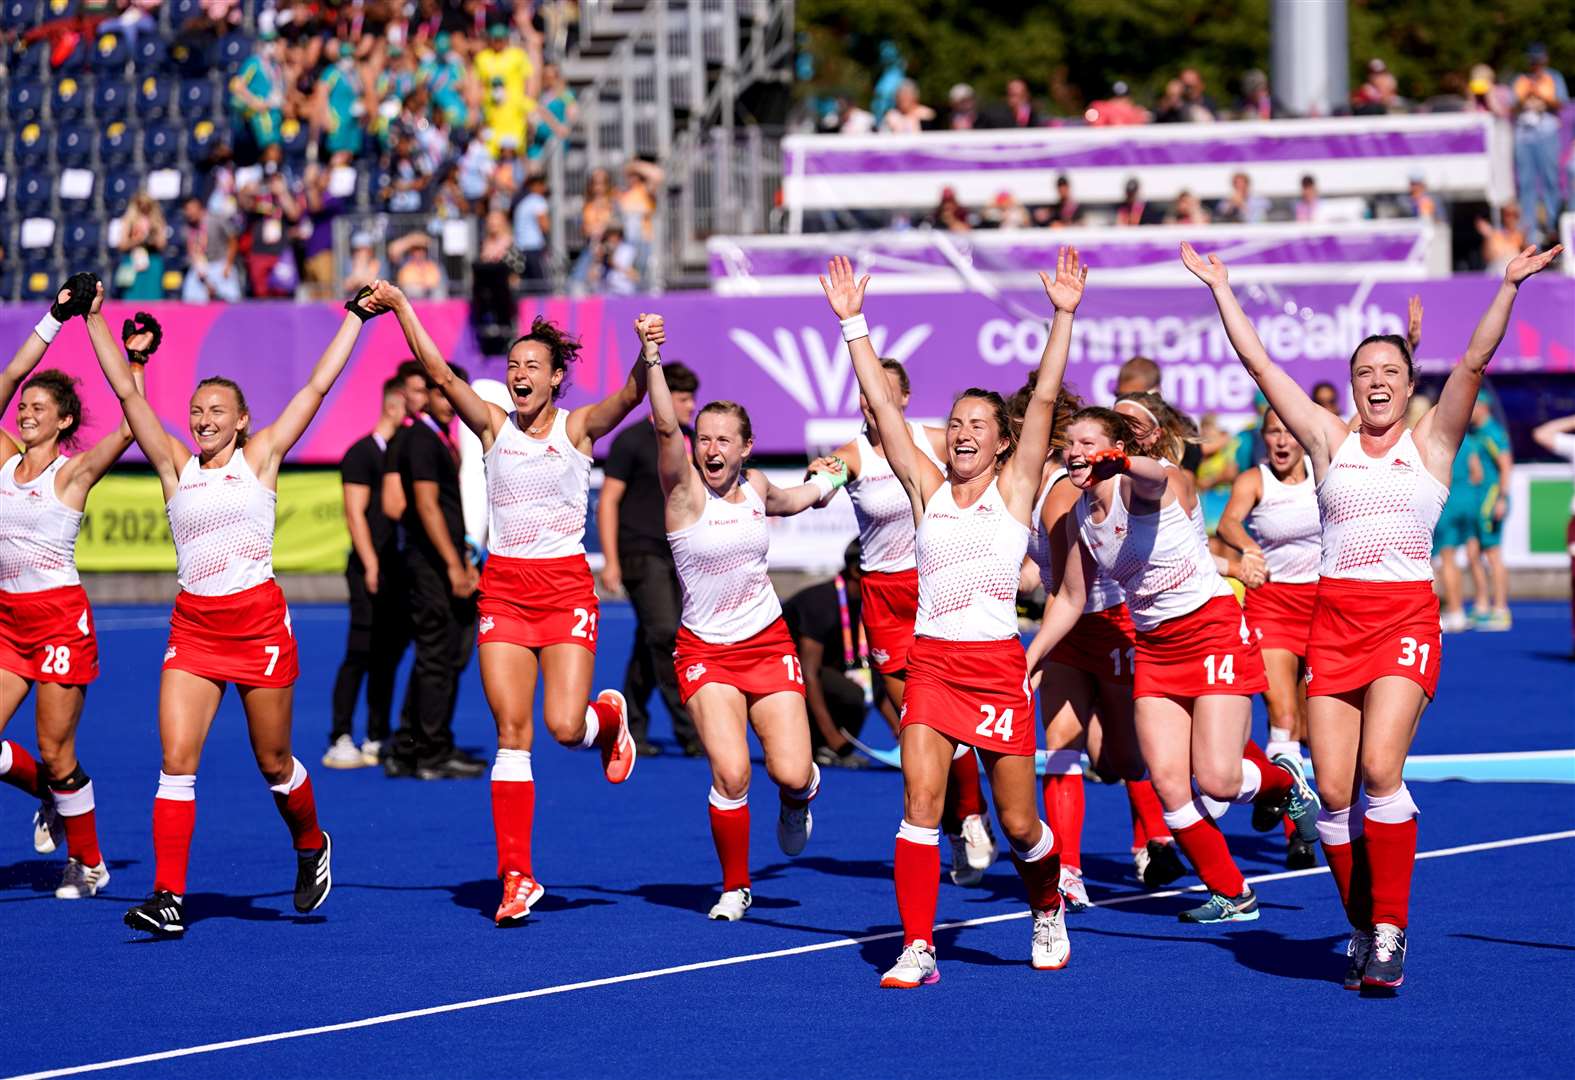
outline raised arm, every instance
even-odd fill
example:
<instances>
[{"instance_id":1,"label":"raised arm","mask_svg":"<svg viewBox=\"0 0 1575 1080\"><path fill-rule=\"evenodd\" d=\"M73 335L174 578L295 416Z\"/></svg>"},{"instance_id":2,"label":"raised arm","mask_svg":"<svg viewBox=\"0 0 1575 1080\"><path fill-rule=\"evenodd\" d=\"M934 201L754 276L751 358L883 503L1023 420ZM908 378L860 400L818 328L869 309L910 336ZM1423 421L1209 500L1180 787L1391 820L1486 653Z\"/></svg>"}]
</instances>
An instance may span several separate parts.
<instances>
[{"instance_id":1,"label":"raised arm","mask_svg":"<svg viewBox=\"0 0 1575 1080\"><path fill-rule=\"evenodd\" d=\"M1333 452L1348 434L1344 422L1315 404L1305 390L1270 359L1249 319L1229 286L1227 266L1211 253L1206 260L1186 242L1181 245L1181 258L1189 270L1210 288L1231 344L1248 373L1261 388L1272 407L1311 457L1317 474L1321 476Z\"/></svg>"},{"instance_id":2,"label":"raised arm","mask_svg":"<svg viewBox=\"0 0 1575 1080\"><path fill-rule=\"evenodd\" d=\"M1044 659L1075 625L1082 615L1086 599L1086 583L1095 573L1092 558L1082 544L1077 533L1075 515L1069 513L1065 519L1064 530L1067 553L1062 570L1060 586L1055 597L1047 606L1039 628L1027 651L1027 668L1032 675Z\"/></svg>"},{"instance_id":3,"label":"raised arm","mask_svg":"<svg viewBox=\"0 0 1575 1080\"><path fill-rule=\"evenodd\" d=\"M246 446L247 460L266 484L275 480L284 457L304 433L347 363L363 326L367 320L387 310L386 304L365 289L345 305L348 310L338 330L317 362L306 385L298 391L273 423L259 430Z\"/></svg>"},{"instance_id":4,"label":"raised arm","mask_svg":"<svg viewBox=\"0 0 1575 1080\"><path fill-rule=\"evenodd\" d=\"M372 297L395 313L413 355L421 364L432 384L440 388L452 404L462 421L481 441L484 453L489 450L496 435L509 416L504 410L483 400L469 384L459 378L444 358L419 319L408 297L392 283L380 280L372 286Z\"/></svg>"},{"instance_id":5,"label":"raised arm","mask_svg":"<svg viewBox=\"0 0 1575 1080\"><path fill-rule=\"evenodd\" d=\"M1239 563L1241 580L1250 587L1256 587L1267 581L1267 571L1261 547L1246 530L1245 523L1246 517L1261 499L1262 478L1260 469L1253 468L1238 475L1232 485L1230 497L1218 524L1217 535L1222 541L1241 552Z\"/></svg>"},{"instance_id":6,"label":"raised arm","mask_svg":"<svg viewBox=\"0 0 1575 1080\"><path fill-rule=\"evenodd\" d=\"M116 430L100 439L84 453L72 457L63 470L66 491L63 496L70 506L85 505L87 493L109 470L131 445L133 438L130 422L124 418ZM162 340L162 330L156 319L144 312L138 312L134 319L125 320L122 339L128 353L133 381L139 395L145 397L145 365ZM89 337L96 354L101 347L114 347L108 334L92 332L92 322L101 322L102 286L98 286L98 294L85 320L89 325Z\"/></svg>"},{"instance_id":7,"label":"raised arm","mask_svg":"<svg viewBox=\"0 0 1575 1080\"><path fill-rule=\"evenodd\" d=\"M1075 246L1058 249L1055 278L1043 272L1039 275L1055 311L1032 394L1027 405L1017 450L1003 469L1004 495L1022 500L1025 495L1030 508L1040 483L1052 433L1054 404L1061 387L1070 349L1074 316L1086 284L1088 268L1082 264Z\"/></svg>"},{"instance_id":8,"label":"raised arm","mask_svg":"<svg viewBox=\"0 0 1575 1080\"><path fill-rule=\"evenodd\" d=\"M819 279L833 311L841 321L844 339L847 343L860 389L871 408L884 451L894 473L909 494L917 522L929 497L944 481L942 474L916 447L899 402L891 396L889 385L869 337L867 323L861 312L869 275L855 281L851 264L846 257L838 256L829 261L827 274Z\"/></svg>"},{"instance_id":9,"label":"raised arm","mask_svg":"<svg viewBox=\"0 0 1575 1080\"><path fill-rule=\"evenodd\" d=\"M166 501L173 495L178 485L179 472L191 455L185 447L169 436L134 377L130 365L116 345L112 334L102 315L90 315L86 320L90 339L102 370L121 404L125 419L139 448L160 478Z\"/></svg>"},{"instance_id":10,"label":"raised arm","mask_svg":"<svg viewBox=\"0 0 1575 1080\"><path fill-rule=\"evenodd\" d=\"M1446 480L1453 460L1468 427L1485 371L1504 335L1521 284L1528 278L1546 268L1562 251L1562 244L1538 255L1535 246L1527 247L1509 263L1502 281L1487 309L1474 330L1463 357L1453 368L1435 404L1418 424L1415 437L1431 472Z\"/></svg>"},{"instance_id":11,"label":"raised arm","mask_svg":"<svg viewBox=\"0 0 1575 1080\"><path fill-rule=\"evenodd\" d=\"M778 488L759 470L748 470L747 479L761 496L768 516L777 517L793 516L826 500L847 482L846 466L832 470L814 471L805 482L789 488Z\"/></svg>"},{"instance_id":12,"label":"raised arm","mask_svg":"<svg viewBox=\"0 0 1575 1080\"><path fill-rule=\"evenodd\" d=\"M1547 421L1535 428L1532 433L1533 440L1540 446L1551 453L1559 453L1559 436L1575 434L1575 414Z\"/></svg>"},{"instance_id":13,"label":"raised arm","mask_svg":"<svg viewBox=\"0 0 1575 1080\"><path fill-rule=\"evenodd\" d=\"M86 315L97 296L102 297L102 286L93 274L82 272L73 275L61 286L50 309L20 345L9 364L0 371L0 412L7 410L18 388L38 365L63 324L76 315Z\"/></svg>"},{"instance_id":14,"label":"raised arm","mask_svg":"<svg viewBox=\"0 0 1575 1080\"><path fill-rule=\"evenodd\" d=\"M614 393L599 401L573 409L566 423L566 432L570 440L589 453L591 444L617 427L647 394L647 371L644 355L644 340L642 336L642 347L634 362L624 383ZM655 319L657 327L661 326L661 316L648 316Z\"/></svg>"},{"instance_id":15,"label":"raised arm","mask_svg":"<svg viewBox=\"0 0 1575 1080\"><path fill-rule=\"evenodd\" d=\"M658 476L666 501L668 518L676 518L679 529L693 522L703 507L702 481L693 465L685 444L685 438L660 361L660 346L665 340L665 329L660 315L642 315L635 324L642 343L641 362L646 368L652 420L658 447ZM674 521L669 521L669 528L675 527Z\"/></svg>"}]
</instances>

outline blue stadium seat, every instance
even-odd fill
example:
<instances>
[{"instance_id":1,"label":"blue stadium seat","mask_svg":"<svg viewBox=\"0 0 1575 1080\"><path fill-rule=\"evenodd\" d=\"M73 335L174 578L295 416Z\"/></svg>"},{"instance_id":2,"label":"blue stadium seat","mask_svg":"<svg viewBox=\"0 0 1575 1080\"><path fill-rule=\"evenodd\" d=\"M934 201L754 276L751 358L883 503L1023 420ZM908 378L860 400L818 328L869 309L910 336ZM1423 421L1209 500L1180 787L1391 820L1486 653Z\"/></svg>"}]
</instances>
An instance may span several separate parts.
<instances>
[{"instance_id":1,"label":"blue stadium seat","mask_svg":"<svg viewBox=\"0 0 1575 1080\"><path fill-rule=\"evenodd\" d=\"M201 5L200 0L167 0L165 7L168 13L170 27L171 31L178 31L188 20L201 13Z\"/></svg>"},{"instance_id":2,"label":"blue stadium seat","mask_svg":"<svg viewBox=\"0 0 1575 1080\"><path fill-rule=\"evenodd\" d=\"M167 50L164 40L152 34L143 34L138 37L132 52L132 60L136 73L140 76L162 72L167 62Z\"/></svg>"},{"instance_id":3,"label":"blue stadium seat","mask_svg":"<svg viewBox=\"0 0 1575 1080\"><path fill-rule=\"evenodd\" d=\"M20 276L19 299L23 301L35 301L52 300L57 292L57 282L60 278L57 267L51 259L38 259L27 262L23 267Z\"/></svg>"},{"instance_id":4,"label":"blue stadium seat","mask_svg":"<svg viewBox=\"0 0 1575 1080\"><path fill-rule=\"evenodd\" d=\"M48 40L40 40L21 50L16 56L10 67L14 76L28 78L48 78L51 74L49 63L51 48Z\"/></svg>"},{"instance_id":5,"label":"blue stadium seat","mask_svg":"<svg viewBox=\"0 0 1575 1080\"><path fill-rule=\"evenodd\" d=\"M10 301L15 299L15 291L18 283L15 271L8 265L2 265L0 269L0 301Z\"/></svg>"},{"instance_id":6,"label":"blue stadium seat","mask_svg":"<svg viewBox=\"0 0 1575 1080\"><path fill-rule=\"evenodd\" d=\"M58 127L56 135L56 160L60 168L83 168L91 166L94 139L92 129L82 124L73 123Z\"/></svg>"},{"instance_id":7,"label":"blue stadium seat","mask_svg":"<svg viewBox=\"0 0 1575 1080\"><path fill-rule=\"evenodd\" d=\"M12 147L13 162L19 173L25 170L35 170L43 168L46 164L49 146L41 125L37 123L30 123L23 126L13 138Z\"/></svg>"},{"instance_id":8,"label":"blue stadium seat","mask_svg":"<svg viewBox=\"0 0 1575 1080\"><path fill-rule=\"evenodd\" d=\"M87 70L95 49L95 42L90 38L81 38L71 49L64 58L57 63L52 62L52 72L56 77L77 75Z\"/></svg>"},{"instance_id":9,"label":"blue stadium seat","mask_svg":"<svg viewBox=\"0 0 1575 1080\"><path fill-rule=\"evenodd\" d=\"M96 84L93 109L96 120L101 124L109 124L128 120L132 112L133 88L130 84L120 79L101 75Z\"/></svg>"},{"instance_id":10,"label":"blue stadium seat","mask_svg":"<svg viewBox=\"0 0 1575 1080\"><path fill-rule=\"evenodd\" d=\"M36 170L25 173L20 173L16 179L12 199L19 216L24 218L52 216L52 178L46 171Z\"/></svg>"},{"instance_id":11,"label":"blue stadium seat","mask_svg":"<svg viewBox=\"0 0 1575 1080\"><path fill-rule=\"evenodd\" d=\"M37 25L42 21L41 16L42 0L5 0L0 7L0 28L8 30L24 30Z\"/></svg>"},{"instance_id":12,"label":"blue stadium seat","mask_svg":"<svg viewBox=\"0 0 1575 1080\"><path fill-rule=\"evenodd\" d=\"M232 76L237 73L252 51L252 40L245 34L239 31L231 33L220 39L217 50L216 67L226 76Z\"/></svg>"},{"instance_id":13,"label":"blue stadium seat","mask_svg":"<svg viewBox=\"0 0 1575 1080\"><path fill-rule=\"evenodd\" d=\"M131 50L126 38L113 30L99 35L95 44L92 65L101 75L114 75L123 76L126 68L131 59Z\"/></svg>"},{"instance_id":14,"label":"blue stadium seat","mask_svg":"<svg viewBox=\"0 0 1575 1080\"><path fill-rule=\"evenodd\" d=\"M139 78L136 89L136 108L138 116L145 121L161 119L171 114L173 103L173 87L170 81L162 76L149 74Z\"/></svg>"},{"instance_id":15,"label":"blue stadium seat","mask_svg":"<svg viewBox=\"0 0 1575 1080\"><path fill-rule=\"evenodd\" d=\"M51 104L51 118L55 124L78 122L85 116L88 99L87 87L75 78L67 76L57 80L54 85Z\"/></svg>"},{"instance_id":16,"label":"blue stadium seat","mask_svg":"<svg viewBox=\"0 0 1575 1080\"><path fill-rule=\"evenodd\" d=\"M102 201L106 218L117 218L123 214L132 198L140 188L140 180L137 175L127 169L111 169L106 171L102 184Z\"/></svg>"},{"instance_id":17,"label":"blue stadium seat","mask_svg":"<svg viewBox=\"0 0 1575 1080\"><path fill-rule=\"evenodd\" d=\"M211 119L199 119L188 128L186 148L189 161L195 166L199 166L208 159L214 147L221 141L219 129Z\"/></svg>"},{"instance_id":18,"label":"blue stadium seat","mask_svg":"<svg viewBox=\"0 0 1575 1080\"><path fill-rule=\"evenodd\" d=\"M189 122L213 117L217 96L212 83L206 79L187 79L181 84L179 104L182 117Z\"/></svg>"},{"instance_id":19,"label":"blue stadium seat","mask_svg":"<svg viewBox=\"0 0 1575 1080\"><path fill-rule=\"evenodd\" d=\"M165 294L170 297L178 298L181 293L187 268L187 262L183 253L166 248L164 255L164 268L161 284Z\"/></svg>"},{"instance_id":20,"label":"blue stadium seat","mask_svg":"<svg viewBox=\"0 0 1575 1080\"><path fill-rule=\"evenodd\" d=\"M52 20L75 17L79 12L80 5L78 0L45 0L45 17Z\"/></svg>"},{"instance_id":21,"label":"blue stadium seat","mask_svg":"<svg viewBox=\"0 0 1575 1080\"><path fill-rule=\"evenodd\" d=\"M13 124L21 126L38 120L42 115L47 88L43 82L30 79L12 78L7 98L8 114Z\"/></svg>"},{"instance_id":22,"label":"blue stadium seat","mask_svg":"<svg viewBox=\"0 0 1575 1080\"><path fill-rule=\"evenodd\" d=\"M123 121L116 121L108 124L99 136L99 154L101 165L105 168L118 167L130 163L134 156L135 141L130 130Z\"/></svg>"},{"instance_id":23,"label":"blue stadium seat","mask_svg":"<svg viewBox=\"0 0 1575 1080\"><path fill-rule=\"evenodd\" d=\"M142 144L144 160L148 168L152 169L173 167L177 163L179 154L179 138L177 130L165 124L156 124L144 128Z\"/></svg>"},{"instance_id":24,"label":"blue stadium seat","mask_svg":"<svg viewBox=\"0 0 1575 1080\"><path fill-rule=\"evenodd\" d=\"M309 128L292 117L283 121L280 126L280 140L286 160L299 169L305 164L310 138Z\"/></svg>"},{"instance_id":25,"label":"blue stadium seat","mask_svg":"<svg viewBox=\"0 0 1575 1080\"><path fill-rule=\"evenodd\" d=\"M99 221L88 218L79 218L71 221L65 226L61 240L62 256L68 265L96 265L101 261L103 229Z\"/></svg>"}]
</instances>

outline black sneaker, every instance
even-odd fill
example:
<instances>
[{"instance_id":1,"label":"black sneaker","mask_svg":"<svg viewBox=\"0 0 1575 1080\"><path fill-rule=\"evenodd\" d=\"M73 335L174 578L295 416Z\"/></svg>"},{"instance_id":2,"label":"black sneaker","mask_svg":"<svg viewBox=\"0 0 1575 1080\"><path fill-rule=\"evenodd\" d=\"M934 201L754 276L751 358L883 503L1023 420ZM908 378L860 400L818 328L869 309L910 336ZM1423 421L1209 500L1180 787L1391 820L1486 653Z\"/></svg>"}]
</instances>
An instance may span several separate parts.
<instances>
[{"instance_id":1,"label":"black sneaker","mask_svg":"<svg viewBox=\"0 0 1575 1080\"><path fill-rule=\"evenodd\" d=\"M1186 875L1187 870L1173 842L1168 844L1158 840L1150 840L1145 844L1149 858L1140 879L1145 889L1156 890L1166 886Z\"/></svg>"},{"instance_id":2,"label":"black sneaker","mask_svg":"<svg viewBox=\"0 0 1575 1080\"><path fill-rule=\"evenodd\" d=\"M127 927L160 936L171 937L182 935L187 926L184 917L183 902L168 891L159 891L152 894L147 901L128 910L122 919Z\"/></svg>"},{"instance_id":3,"label":"black sneaker","mask_svg":"<svg viewBox=\"0 0 1575 1080\"><path fill-rule=\"evenodd\" d=\"M303 914L313 911L323 903L331 890L331 837L325 830L323 834L324 844L320 849L309 851L297 851L298 867L294 893L294 904L296 911Z\"/></svg>"},{"instance_id":4,"label":"black sneaker","mask_svg":"<svg viewBox=\"0 0 1575 1080\"><path fill-rule=\"evenodd\" d=\"M1381 923L1375 926L1372 937L1371 956L1362 975L1361 984L1363 990L1394 990L1402 985L1404 978L1404 963L1407 945L1405 931L1391 924Z\"/></svg>"},{"instance_id":5,"label":"black sneaker","mask_svg":"<svg viewBox=\"0 0 1575 1080\"><path fill-rule=\"evenodd\" d=\"M456 748L448 757L434 764L417 767L416 776L422 780L465 779L477 779L487 772L487 762Z\"/></svg>"},{"instance_id":6,"label":"black sneaker","mask_svg":"<svg viewBox=\"0 0 1575 1080\"><path fill-rule=\"evenodd\" d=\"M407 759L390 755L383 758L381 763L385 777L392 779L403 778L412 778L416 776L417 772L415 765Z\"/></svg>"},{"instance_id":7,"label":"black sneaker","mask_svg":"<svg viewBox=\"0 0 1575 1080\"><path fill-rule=\"evenodd\" d=\"M1287 794L1277 799L1261 798L1252 804L1251 825L1256 832L1268 832L1279 826L1286 814L1291 795Z\"/></svg>"},{"instance_id":8,"label":"black sneaker","mask_svg":"<svg viewBox=\"0 0 1575 1080\"><path fill-rule=\"evenodd\" d=\"M1372 953L1373 935L1365 930L1353 929L1347 947L1348 964L1343 981L1343 988L1350 991L1360 991L1364 974Z\"/></svg>"},{"instance_id":9,"label":"black sneaker","mask_svg":"<svg viewBox=\"0 0 1575 1080\"><path fill-rule=\"evenodd\" d=\"M641 758L660 756L663 752L660 746L647 740L636 740L637 756Z\"/></svg>"},{"instance_id":10,"label":"black sneaker","mask_svg":"<svg viewBox=\"0 0 1575 1080\"><path fill-rule=\"evenodd\" d=\"M1296 870L1313 868L1317 865L1316 850L1315 846L1305 841L1298 835L1293 835L1289 840L1285 862L1287 869Z\"/></svg>"},{"instance_id":11,"label":"black sneaker","mask_svg":"<svg viewBox=\"0 0 1575 1080\"><path fill-rule=\"evenodd\" d=\"M705 750L703 745L699 740L684 743L683 752L686 757L697 758L705 755Z\"/></svg>"}]
</instances>

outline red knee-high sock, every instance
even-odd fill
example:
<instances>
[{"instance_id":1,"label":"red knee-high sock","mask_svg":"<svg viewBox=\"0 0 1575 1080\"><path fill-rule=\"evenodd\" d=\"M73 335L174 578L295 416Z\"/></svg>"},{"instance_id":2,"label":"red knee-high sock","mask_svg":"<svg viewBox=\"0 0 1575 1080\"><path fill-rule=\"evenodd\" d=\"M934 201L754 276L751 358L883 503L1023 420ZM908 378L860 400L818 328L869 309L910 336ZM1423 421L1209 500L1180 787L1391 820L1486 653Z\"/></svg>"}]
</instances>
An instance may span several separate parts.
<instances>
[{"instance_id":1,"label":"red knee-high sock","mask_svg":"<svg viewBox=\"0 0 1575 1080\"><path fill-rule=\"evenodd\" d=\"M195 819L194 783L187 783L181 787L166 781L195 781L191 776L161 777L160 794L154 801L153 816L153 836L155 855L155 891L167 891L182 897L186 890L188 860ZM171 798L170 793L193 795L187 798Z\"/></svg>"},{"instance_id":2,"label":"red knee-high sock","mask_svg":"<svg viewBox=\"0 0 1575 1080\"><path fill-rule=\"evenodd\" d=\"M1417 825L1415 817L1399 824L1373 820L1370 816L1364 823L1367 860L1370 875L1371 919L1372 924L1389 923L1404 929L1407 925L1409 897L1417 843Z\"/></svg>"},{"instance_id":3,"label":"red knee-high sock","mask_svg":"<svg viewBox=\"0 0 1575 1080\"><path fill-rule=\"evenodd\" d=\"M1290 790L1294 780L1288 771L1281 767L1272 763L1263 750L1254 741L1249 740L1243 750L1243 758L1258 766L1261 776L1261 785L1253 802L1282 800Z\"/></svg>"},{"instance_id":4,"label":"red knee-high sock","mask_svg":"<svg viewBox=\"0 0 1575 1080\"><path fill-rule=\"evenodd\" d=\"M896 840L894 862L894 880L897 903L906 943L921 941L933 944L933 932L939 888L940 862L938 829L926 829L911 825L904 820Z\"/></svg>"},{"instance_id":5,"label":"red knee-high sock","mask_svg":"<svg viewBox=\"0 0 1575 1080\"><path fill-rule=\"evenodd\" d=\"M952 763L948 784L955 782L956 788L955 812L959 822L966 817L985 814L985 806L978 762L974 753L969 751Z\"/></svg>"},{"instance_id":6,"label":"red knee-high sock","mask_svg":"<svg viewBox=\"0 0 1575 1080\"><path fill-rule=\"evenodd\" d=\"M316 851L324 846L325 841L317 819L317 813L311 780L299 759L293 759L293 771L291 779L282 784L271 786L276 806L291 832L293 846L299 851Z\"/></svg>"},{"instance_id":7,"label":"red knee-high sock","mask_svg":"<svg viewBox=\"0 0 1575 1080\"><path fill-rule=\"evenodd\" d=\"M1036 911L1052 910L1062 903L1059 887L1060 870L1062 859L1058 851L1059 834L1048 824L1041 822L1042 831L1040 841L1026 853L1013 850L1013 862L1025 886L1030 907Z\"/></svg>"},{"instance_id":8,"label":"red knee-high sock","mask_svg":"<svg viewBox=\"0 0 1575 1080\"><path fill-rule=\"evenodd\" d=\"M76 787L64 790L51 788L56 807L65 828L68 855L89 867L95 867L103 862L96 831L96 816L92 780L87 780ZM79 767L75 775L81 777L86 776ZM65 783L77 782L74 778Z\"/></svg>"},{"instance_id":9,"label":"red knee-high sock","mask_svg":"<svg viewBox=\"0 0 1575 1080\"><path fill-rule=\"evenodd\" d=\"M1354 929L1371 930L1373 923L1370 904L1371 884L1368 869L1365 839L1360 834L1349 842L1337 844L1322 843L1326 861L1337 886L1342 904L1350 924Z\"/></svg>"},{"instance_id":10,"label":"red knee-high sock","mask_svg":"<svg viewBox=\"0 0 1575 1080\"><path fill-rule=\"evenodd\" d=\"M1171 838L1171 832L1165 821L1163 807L1150 780L1127 781L1126 788L1134 822L1134 847L1144 846L1148 840L1167 840ZM1140 830L1142 834L1142 842L1136 842Z\"/></svg>"},{"instance_id":11,"label":"red knee-high sock","mask_svg":"<svg viewBox=\"0 0 1575 1080\"><path fill-rule=\"evenodd\" d=\"M1237 897L1245 891L1244 879L1229 851L1225 838L1213 820L1206 815L1201 815L1199 820L1181 827L1172 824L1172 831L1177 842L1203 882L1211 891L1230 897Z\"/></svg>"},{"instance_id":12,"label":"red knee-high sock","mask_svg":"<svg viewBox=\"0 0 1575 1080\"><path fill-rule=\"evenodd\" d=\"M509 874L518 874L533 878L531 847L535 797L530 751L500 749L491 772L491 795L498 856L497 873L499 879Z\"/></svg>"},{"instance_id":13,"label":"red knee-high sock","mask_svg":"<svg viewBox=\"0 0 1575 1080\"><path fill-rule=\"evenodd\" d=\"M1044 779L1044 791L1046 815L1060 848L1060 863L1074 869L1080 869L1080 843L1085 814L1085 792L1083 775L1079 774L1047 775Z\"/></svg>"},{"instance_id":14,"label":"red knee-high sock","mask_svg":"<svg viewBox=\"0 0 1575 1080\"><path fill-rule=\"evenodd\" d=\"M749 842L750 818L747 797L731 801L712 789L709 810L712 834L723 875L723 890L728 891L750 887L749 862Z\"/></svg>"},{"instance_id":15,"label":"red knee-high sock","mask_svg":"<svg viewBox=\"0 0 1575 1080\"><path fill-rule=\"evenodd\" d=\"M22 747L13 741L7 740L0 746L0 764L5 766L0 772L0 779L34 797L43 798L47 791L42 773L35 759Z\"/></svg>"}]
</instances>

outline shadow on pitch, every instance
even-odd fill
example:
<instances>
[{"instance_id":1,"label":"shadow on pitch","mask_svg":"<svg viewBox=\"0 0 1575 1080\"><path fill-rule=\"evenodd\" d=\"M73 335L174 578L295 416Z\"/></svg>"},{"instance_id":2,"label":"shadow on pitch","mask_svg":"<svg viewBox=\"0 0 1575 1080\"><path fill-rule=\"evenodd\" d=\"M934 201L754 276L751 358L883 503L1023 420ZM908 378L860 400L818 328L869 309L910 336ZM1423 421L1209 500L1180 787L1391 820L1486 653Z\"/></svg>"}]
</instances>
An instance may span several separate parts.
<instances>
[{"instance_id":1,"label":"shadow on pitch","mask_svg":"<svg viewBox=\"0 0 1575 1080\"><path fill-rule=\"evenodd\" d=\"M187 927L212 919L232 919L249 922L275 922L296 925L315 925L327 923L326 915L316 914L298 915L289 904L293 891L281 891L272 893L249 896L213 893L189 893L183 898ZM128 943L136 944L178 939L139 935ZM285 907L262 906L257 901L282 900Z\"/></svg>"},{"instance_id":2,"label":"shadow on pitch","mask_svg":"<svg viewBox=\"0 0 1575 1080\"><path fill-rule=\"evenodd\" d=\"M942 964L954 962L987 967L1020 967L1024 963L1020 953L1008 956L987 952L959 944L969 928L935 930L935 946L938 959ZM859 937L890 932L896 935L882 940L863 942L859 947L860 956L865 963L877 972L883 972L895 962L903 947L899 927L890 924L872 927Z\"/></svg>"},{"instance_id":3,"label":"shadow on pitch","mask_svg":"<svg viewBox=\"0 0 1575 1080\"><path fill-rule=\"evenodd\" d=\"M1288 937L1272 930L1256 929L1200 928L1199 934L1177 935L1145 934L1079 926L1073 923L1074 940L1085 935L1136 940L1205 945L1229 952L1240 965L1254 971L1281 978L1321 982L1336 982L1343 974L1345 959L1344 946L1348 936L1344 934L1306 939Z\"/></svg>"},{"instance_id":4,"label":"shadow on pitch","mask_svg":"<svg viewBox=\"0 0 1575 1080\"><path fill-rule=\"evenodd\" d=\"M1509 945L1535 949L1556 951L1575 952L1575 946L1551 942L1539 942L1502 938L1469 933L1454 933L1450 937L1493 944Z\"/></svg>"},{"instance_id":5,"label":"shadow on pitch","mask_svg":"<svg viewBox=\"0 0 1575 1080\"><path fill-rule=\"evenodd\" d=\"M454 904L464 909L473 910L490 921L494 918L502 893L502 885L496 877L443 886L450 894ZM570 896L563 894L569 890L581 890L580 886L547 886L545 894L532 908L532 914L562 912L591 907L612 905L613 901L596 897Z\"/></svg>"},{"instance_id":6,"label":"shadow on pitch","mask_svg":"<svg viewBox=\"0 0 1575 1080\"><path fill-rule=\"evenodd\" d=\"M0 892L25 891L25 895L1 897L0 903L7 903L39 899L45 897L53 899L54 890L60 883L64 865L64 858L51 856L46 858L34 858L0 867ZM130 859L111 859L106 861L112 875L136 864L140 860ZM109 894L100 894L101 899Z\"/></svg>"}]
</instances>

